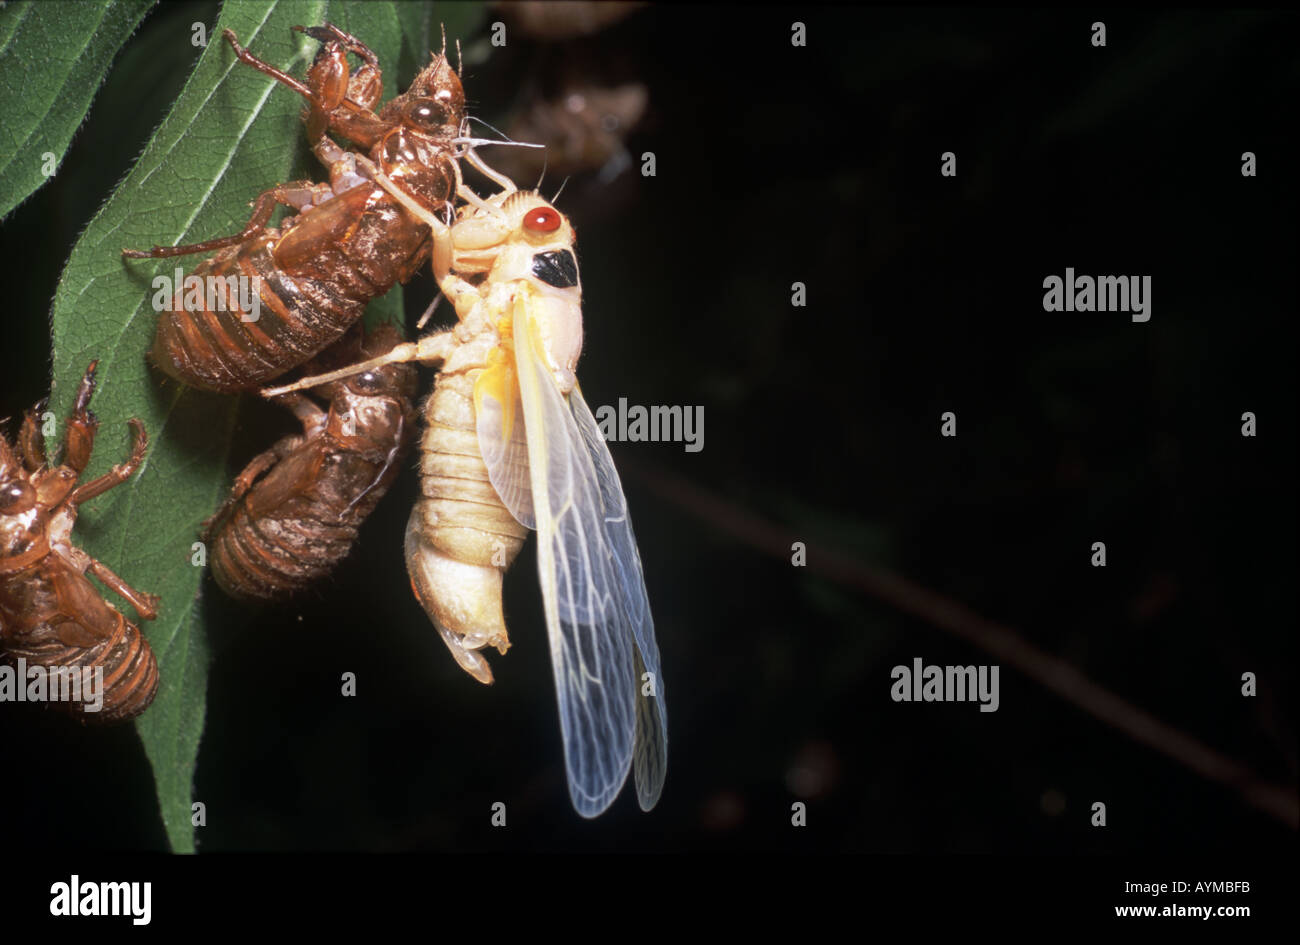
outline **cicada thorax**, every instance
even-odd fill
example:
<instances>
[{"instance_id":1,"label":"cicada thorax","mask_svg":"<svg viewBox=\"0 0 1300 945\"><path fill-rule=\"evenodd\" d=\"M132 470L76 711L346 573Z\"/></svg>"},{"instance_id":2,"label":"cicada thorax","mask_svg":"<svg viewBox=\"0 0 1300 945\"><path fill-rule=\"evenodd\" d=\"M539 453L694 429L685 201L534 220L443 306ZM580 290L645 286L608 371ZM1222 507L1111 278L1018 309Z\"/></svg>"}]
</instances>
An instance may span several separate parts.
<instances>
[{"instance_id":1,"label":"cicada thorax","mask_svg":"<svg viewBox=\"0 0 1300 945\"><path fill-rule=\"evenodd\" d=\"M329 573L351 550L361 526L396 478L414 435L416 421L413 399L417 379L413 365L393 364L323 386L318 392L330 400L326 411L304 396L288 401L303 425L303 434L286 437L251 462L237 480L231 497L210 522L208 531L213 575L225 592L242 599L274 599L298 592ZM386 327L373 332L359 350L347 340L339 346L352 351L352 360L384 354L401 340L394 328ZM334 359L322 356L326 366Z\"/></svg>"},{"instance_id":2,"label":"cicada thorax","mask_svg":"<svg viewBox=\"0 0 1300 945\"><path fill-rule=\"evenodd\" d=\"M129 459L97 479L78 484L81 475L90 460L97 423L88 407L94 384L94 362L83 378L65 433L62 462L51 467L46 460L35 409L27 414L15 449L0 431L0 648L7 663L45 669L46 701L88 723L111 723L136 717L151 704L160 681L156 659L139 628L103 598L102 592L86 577L87 571L130 602L143 617L151 619L156 614L157 598L133 589L109 569L71 543L78 505L128 480L143 461L148 441L141 423L131 420L134 442ZM94 678L101 700L98 711L84 711L91 695L83 685ZM57 697L51 687L81 694L80 703Z\"/></svg>"},{"instance_id":3,"label":"cicada thorax","mask_svg":"<svg viewBox=\"0 0 1300 945\"><path fill-rule=\"evenodd\" d=\"M273 188L259 196L253 217L238 237L127 255L163 257L222 249L195 269L160 318L151 357L162 371L194 387L223 392L250 390L298 366L340 338L358 319L368 301L409 280L430 258L431 228L413 217L398 200L368 177L368 164L423 207L438 214L457 191L456 145L464 117L464 96L459 77L441 53L419 75L408 90L374 113L383 86L374 54L356 39L328 25L305 31L324 43L304 85L250 55L226 32L240 59L291 87L309 100L302 116L314 151L330 170L330 184L299 182ZM275 228L267 225L277 203L297 211ZM347 53L361 55L366 65L349 75ZM328 134L351 140L358 150L346 152Z\"/></svg>"}]
</instances>

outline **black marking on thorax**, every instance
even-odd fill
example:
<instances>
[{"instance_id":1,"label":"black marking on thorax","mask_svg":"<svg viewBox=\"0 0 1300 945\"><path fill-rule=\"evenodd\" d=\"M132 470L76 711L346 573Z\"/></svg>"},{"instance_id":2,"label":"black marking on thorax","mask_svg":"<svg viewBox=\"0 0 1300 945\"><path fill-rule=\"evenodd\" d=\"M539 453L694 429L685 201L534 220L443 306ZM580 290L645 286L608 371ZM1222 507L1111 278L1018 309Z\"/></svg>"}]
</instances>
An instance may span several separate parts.
<instances>
[{"instance_id":1,"label":"black marking on thorax","mask_svg":"<svg viewBox=\"0 0 1300 945\"><path fill-rule=\"evenodd\" d=\"M578 285L578 273L577 264L572 252L566 249L536 254L533 256L531 269L534 276L548 285L558 288L572 287Z\"/></svg>"}]
</instances>

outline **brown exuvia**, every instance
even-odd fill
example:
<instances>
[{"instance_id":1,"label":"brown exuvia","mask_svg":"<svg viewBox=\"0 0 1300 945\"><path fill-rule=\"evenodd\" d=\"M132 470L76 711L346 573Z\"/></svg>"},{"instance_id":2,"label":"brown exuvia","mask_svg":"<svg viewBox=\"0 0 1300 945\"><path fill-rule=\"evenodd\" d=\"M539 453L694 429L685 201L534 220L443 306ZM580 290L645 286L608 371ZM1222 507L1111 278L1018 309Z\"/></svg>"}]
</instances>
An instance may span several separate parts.
<instances>
[{"instance_id":1,"label":"brown exuvia","mask_svg":"<svg viewBox=\"0 0 1300 945\"><path fill-rule=\"evenodd\" d=\"M464 117L464 92L444 53L435 56L407 90L374 112L382 93L381 71L375 53L354 37L328 24L303 31L323 44L303 83L262 61L240 46L231 30L223 33L240 60L295 90L309 102L302 115L314 153L329 168L330 182L295 181L269 189L257 198L251 219L239 234L194 244L123 252L130 258L159 258L218 251L195 268L197 291L178 284L158 327L150 358L167 374L197 388L223 392L250 390L300 365L338 339L357 321L369 300L410 279L430 257L431 229L413 217L370 176L377 170L423 208L439 213L455 193L459 176L453 147ZM277 204L296 210L277 227L267 226ZM351 140L363 153L345 151L328 134ZM350 74L347 53L359 56L365 64Z\"/></svg>"},{"instance_id":2,"label":"brown exuvia","mask_svg":"<svg viewBox=\"0 0 1300 945\"><path fill-rule=\"evenodd\" d=\"M413 402L417 380L414 366L396 363L320 386L314 390L330 401L327 412L303 394L282 398L303 424L303 434L287 436L270 449L254 458L236 479L231 495L208 523L207 532L214 578L227 593L243 599L271 599L291 594L330 572L350 550L360 527L396 477L417 425ZM350 335L320 358L327 364L344 355L353 361L388 353L401 339L395 328L386 325L372 332L359 347Z\"/></svg>"},{"instance_id":3,"label":"brown exuvia","mask_svg":"<svg viewBox=\"0 0 1300 945\"><path fill-rule=\"evenodd\" d=\"M89 573L129 602L143 620L156 617L158 597L134 589L108 568L72 544L71 534L80 505L127 481L142 463L148 440L142 423L132 418L133 446L128 460L100 477L78 484L91 456L98 421L89 410L97 361L90 364L83 378L65 432L63 453L58 466L46 462L37 409L27 412L15 445L0 432L0 643L7 661L64 675L102 672L102 703L98 711L90 711L83 693L82 703L52 700L52 704L88 723L109 723L134 718L152 702L159 680L155 656L138 628L113 607L85 575Z\"/></svg>"}]
</instances>

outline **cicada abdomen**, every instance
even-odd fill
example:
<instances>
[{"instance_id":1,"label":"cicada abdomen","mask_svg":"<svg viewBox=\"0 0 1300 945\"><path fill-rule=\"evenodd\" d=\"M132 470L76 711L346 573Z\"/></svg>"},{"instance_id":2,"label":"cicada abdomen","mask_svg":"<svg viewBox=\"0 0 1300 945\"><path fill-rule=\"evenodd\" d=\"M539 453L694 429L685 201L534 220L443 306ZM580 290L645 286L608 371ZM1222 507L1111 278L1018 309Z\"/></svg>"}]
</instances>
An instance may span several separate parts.
<instances>
[{"instance_id":1,"label":"cicada abdomen","mask_svg":"<svg viewBox=\"0 0 1300 945\"><path fill-rule=\"evenodd\" d=\"M238 246L226 248L194 269L193 275L216 288L216 311L205 299L187 308L182 290L160 320L150 357L166 374L198 388L230 393L254 387L304 362L341 337L360 317L370 299L411 278L428 259L428 234L391 203L367 208L373 193L363 184L318 207L319 216L295 216L282 229L270 229ZM253 280L243 294L256 290L259 298L252 313L239 303L240 284L228 289L230 276ZM350 239L340 239L349 223L358 223ZM368 249L363 252L354 245L360 239Z\"/></svg>"},{"instance_id":2,"label":"cicada abdomen","mask_svg":"<svg viewBox=\"0 0 1300 945\"><path fill-rule=\"evenodd\" d=\"M97 590L82 576L77 591L78 628L43 621L26 632L19 630L5 636L4 649L8 663L15 666L20 658L28 667L39 666L62 673L80 673L83 696L79 703L54 698L54 685L65 685L52 675L47 697L53 707L74 713L79 720L93 724L109 724L132 719L144 712L153 701L159 681L156 658L138 627L102 600ZM94 683L102 694L101 707L93 711L86 710L91 677L87 673L102 672L102 677ZM85 636L82 632L91 623L95 629ZM50 581L48 572L37 579Z\"/></svg>"},{"instance_id":3,"label":"cicada abdomen","mask_svg":"<svg viewBox=\"0 0 1300 945\"><path fill-rule=\"evenodd\" d=\"M360 316L368 301L409 280L430 257L431 229L405 211L400 202L371 179L371 168L402 189L403 199L437 213L454 196L459 178L453 141L460 132L464 114L464 89L443 52L421 71L408 90L374 112L382 94L382 77L375 54L357 39L328 24L304 31L323 43L304 84L251 55L228 30L224 35L241 60L305 96L309 105L302 114L314 152L329 169L330 183L293 182L272 188L258 196L252 218L240 234L197 244L123 252L131 258L163 258L219 250L178 287L159 321L150 359L165 373L194 387L223 392L249 390L298 366L341 337ZM267 225L277 204L296 211L275 228ZM345 151L328 136L330 131L354 143L364 154ZM350 51L365 62L350 74L346 57Z\"/></svg>"},{"instance_id":4,"label":"cicada abdomen","mask_svg":"<svg viewBox=\"0 0 1300 945\"><path fill-rule=\"evenodd\" d=\"M478 444L474 403L474 385L483 366L471 358L442 371L436 379L434 390L423 406L424 429L420 445L421 496L412 511L405 536L405 553L413 590L461 666L479 681L489 684L494 679L487 661L476 651L490 645L505 653L509 646L502 605L502 576L519 552L528 531L503 504L492 484Z\"/></svg>"},{"instance_id":5,"label":"cicada abdomen","mask_svg":"<svg viewBox=\"0 0 1300 945\"><path fill-rule=\"evenodd\" d=\"M104 565L73 545L71 535L79 505L130 479L143 460L148 440L140 421L132 419L133 445L129 459L103 476L77 484L90 459L97 422L89 410L96 364L92 362L83 379L67 426L61 463L52 466L46 461L35 409L26 414L17 443L12 446L0 432L0 645L8 662L45 671L46 698L56 707L71 712L86 723L110 723L133 718L145 710L154 698L159 680L156 658L137 626L106 601L85 574L92 575L131 603L144 620L156 617L158 598L135 590ZM80 699L68 702L67 693L80 689ZM97 689L99 694L97 710L89 697ZM97 676L93 691L85 688Z\"/></svg>"},{"instance_id":6,"label":"cicada abdomen","mask_svg":"<svg viewBox=\"0 0 1300 945\"><path fill-rule=\"evenodd\" d=\"M330 401L327 411L302 394L285 399L304 427L301 434L285 437L269 450L254 458L237 478L230 497L209 522L205 536L210 545L213 576L227 593L242 599L273 599L296 593L330 572L351 551L360 527L389 488L414 437L416 373L413 365L393 364L322 385L316 392ZM371 333L359 347L345 339L320 358L324 364L336 363L345 352L350 362L387 353L401 340L396 329L385 325Z\"/></svg>"}]
</instances>

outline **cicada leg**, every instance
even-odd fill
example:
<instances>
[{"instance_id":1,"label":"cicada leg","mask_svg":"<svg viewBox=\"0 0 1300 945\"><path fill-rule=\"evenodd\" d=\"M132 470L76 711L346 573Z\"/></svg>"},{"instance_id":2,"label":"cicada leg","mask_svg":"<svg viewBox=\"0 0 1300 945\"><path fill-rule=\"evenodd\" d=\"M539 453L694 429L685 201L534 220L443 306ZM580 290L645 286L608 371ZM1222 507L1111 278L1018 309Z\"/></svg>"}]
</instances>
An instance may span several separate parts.
<instances>
[{"instance_id":1,"label":"cicada leg","mask_svg":"<svg viewBox=\"0 0 1300 945\"><path fill-rule=\"evenodd\" d=\"M383 367L388 364L416 362L423 363L435 363L445 361L457 344L453 332L445 331L421 338L418 342L397 345L386 354L334 371L305 378L291 384L262 390L261 396L270 399Z\"/></svg>"},{"instance_id":2,"label":"cicada leg","mask_svg":"<svg viewBox=\"0 0 1300 945\"><path fill-rule=\"evenodd\" d=\"M302 83L266 62L261 60L239 44L233 31L229 29L223 29L223 36L233 49L238 59L242 62L286 85L302 96L314 102L314 98L312 90Z\"/></svg>"},{"instance_id":3,"label":"cicada leg","mask_svg":"<svg viewBox=\"0 0 1300 945\"><path fill-rule=\"evenodd\" d=\"M253 457L236 478L229 494L215 512L202 523L201 539L206 542L212 541L223 523L237 505L252 488L258 479L282 460L298 449L307 441L301 434L292 434L281 438L272 447Z\"/></svg>"},{"instance_id":4,"label":"cicada leg","mask_svg":"<svg viewBox=\"0 0 1300 945\"><path fill-rule=\"evenodd\" d=\"M148 437L142 422L134 418L128 421L133 433L133 443L131 452L126 462L115 466L107 473L80 485L70 493L66 501L71 506L75 507L98 496L127 481L136 471L143 461L148 445Z\"/></svg>"},{"instance_id":5,"label":"cicada leg","mask_svg":"<svg viewBox=\"0 0 1300 945\"><path fill-rule=\"evenodd\" d=\"M443 297L441 293L434 295L433 300L419 319L416 326L417 330L422 330L426 324L433 315Z\"/></svg>"},{"instance_id":6,"label":"cicada leg","mask_svg":"<svg viewBox=\"0 0 1300 945\"><path fill-rule=\"evenodd\" d=\"M469 148L463 156L470 164L500 187L503 193L512 193L517 190L517 186L510 178L496 171L486 164L473 148ZM536 146L531 144L508 142L500 142L504 144L517 144L521 146Z\"/></svg>"},{"instance_id":7,"label":"cicada leg","mask_svg":"<svg viewBox=\"0 0 1300 945\"><path fill-rule=\"evenodd\" d=\"M319 27L294 26L294 30L316 39L322 46L307 74L309 108L306 118L307 135L313 146L324 139L333 122L338 122L334 129L365 147L374 146L374 115L366 115L382 98L382 75L377 56L358 39L330 24ZM349 71L346 52L352 52L364 60L365 64L353 74ZM334 114L345 100L359 107L359 114L349 110L338 116ZM276 70L260 69L266 73L280 79Z\"/></svg>"},{"instance_id":8,"label":"cicada leg","mask_svg":"<svg viewBox=\"0 0 1300 945\"><path fill-rule=\"evenodd\" d=\"M397 427L394 433L393 444L386 454L384 461L376 475L364 489L350 501L344 513L349 512L382 482L403 450L405 435L405 420L400 402L394 401L397 405Z\"/></svg>"},{"instance_id":9,"label":"cicada leg","mask_svg":"<svg viewBox=\"0 0 1300 945\"><path fill-rule=\"evenodd\" d=\"M40 418L48 402L43 400L25 414L20 430L17 444L20 457L28 473L35 473L46 465L46 456L41 428Z\"/></svg>"},{"instance_id":10,"label":"cicada leg","mask_svg":"<svg viewBox=\"0 0 1300 945\"><path fill-rule=\"evenodd\" d=\"M61 462L72 469L78 477L86 469L91 456L98 421L89 410L89 404L95 388L95 374L98 362L94 359L88 366L79 385L72 409L67 421Z\"/></svg>"},{"instance_id":11,"label":"cicada leg","mask_svg":"<svg viewBox=\"0 0 1300 945\"><path fill-rule=\"evenodd\" d=\"M129 258L164 258L208 252L240 244L264 232L277 204L300 210L311 202L316 185L311 181L295 181L266 191L259 195L254 203L253 213L245 227L237 234L192 244L166 247L155 246L149 251L122 249L122 256Z\"/></svg>"},{"instance_id":12,"label":"cicada leg","mask_svg":"<svg viewBox=\"0 0 1300 945\"><path fill-rule=\"evenodd\" d=\"M375 53L359 39L331 24L327 23L319 27L311 27L293 26L294 30L305 34L322 43L333 40L339 42L346 50L355 54L365 61L369 67L373 68L376 72L380 71L379 60ZM352 100L367 107L372 107L383 94L379 93L372 102L363 102L355 98Z\"/></svg>"},{"instance_id":13,"label":"cicada leg","mask_svg":"<svg viewBox=\"0 0 1300 945\"><path fill-rule=\"evenodd\" d=\"M151 620L156 618L160 599L157 595L138 591L100 561L91 558L87 570L107 587L129 602L135 609L142 619Z\"/></svg>"}]
</instances>

